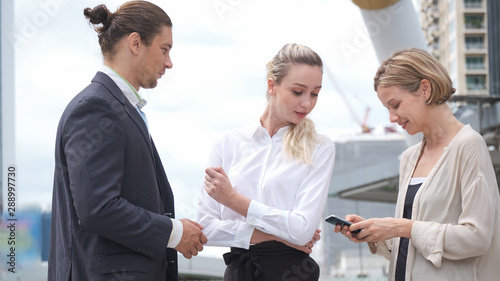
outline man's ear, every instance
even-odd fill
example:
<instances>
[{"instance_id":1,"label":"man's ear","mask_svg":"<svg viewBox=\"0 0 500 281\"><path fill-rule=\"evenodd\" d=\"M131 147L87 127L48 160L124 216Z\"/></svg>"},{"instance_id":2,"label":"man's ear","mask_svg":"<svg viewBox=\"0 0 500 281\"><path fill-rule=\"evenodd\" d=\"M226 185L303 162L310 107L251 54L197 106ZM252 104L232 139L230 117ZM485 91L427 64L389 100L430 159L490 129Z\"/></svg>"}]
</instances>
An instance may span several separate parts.
<instances>
[{"instance_id":1,"label":"man's ear","mask_svg":"<svg viewBox=\"0 0 500 281\"><path fill-rule=\"evenodd\" d=\"M142 41L140 35L136 32L132 32L128 37L128 44L130 49L133 54L138 55L140 50L142 46Z\"/></svg>"}]
</instances>

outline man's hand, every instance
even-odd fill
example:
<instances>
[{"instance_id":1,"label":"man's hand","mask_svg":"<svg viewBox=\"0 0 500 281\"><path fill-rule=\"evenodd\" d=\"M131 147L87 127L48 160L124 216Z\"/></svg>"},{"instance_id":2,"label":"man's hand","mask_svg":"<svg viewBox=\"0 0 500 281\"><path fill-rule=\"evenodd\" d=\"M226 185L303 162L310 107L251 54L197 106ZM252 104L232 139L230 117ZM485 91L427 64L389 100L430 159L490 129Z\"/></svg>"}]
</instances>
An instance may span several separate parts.
<instances>
[{"instance_id":1,"label":"man's hand","mask_svg":"<svg viewBox=\"0 0 500 281\"><path fill-rule=\"evenodd\" d=\"M203 232L202 233L203 226L195 222L185 218L180 220L183 225L183 232L182 237L179 243L174 249L181 253L184 257L188 259L192 258L192 256L196 256L199 252L203 250L203 244L207 243L207 239Z\"/></svg>"}]
</instances>

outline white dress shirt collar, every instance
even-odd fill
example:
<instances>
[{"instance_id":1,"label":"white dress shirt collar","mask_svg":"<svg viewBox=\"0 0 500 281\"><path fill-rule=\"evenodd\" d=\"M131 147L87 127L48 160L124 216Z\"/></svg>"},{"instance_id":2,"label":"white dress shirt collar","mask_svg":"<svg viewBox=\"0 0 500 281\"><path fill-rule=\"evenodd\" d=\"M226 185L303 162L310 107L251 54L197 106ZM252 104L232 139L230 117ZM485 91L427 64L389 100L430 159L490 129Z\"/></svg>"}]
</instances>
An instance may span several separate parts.
<instances>
[{"instance_id":1,"label":"white dress shirt collar","mask_svg":"<svg viewBox=\"0 0 500 281\"><path fill-rule=\"evenodd\" d=\"M129 82L118 73L114 70L108 66L104 65L103 66L100 71L108 75L117 85L132 105L140 109L144 107L147 102Z\"/></svg>"},{"instance_id":2,"label":"white dress shirt collar","mask_svg":"<svg viewBox=\"0 0 500 281\"><path fill-rule=\"evenodd\" d=\"M281 127L273 137L270 136L266 128L261 125L260 118L258 122L254 124L255 131L253 131L253 137L256 138L261 137L272 138L277 140L281 140L284 136L288 129L292 125L286 125L288 126Z\"/></svg>"}]
</instances>

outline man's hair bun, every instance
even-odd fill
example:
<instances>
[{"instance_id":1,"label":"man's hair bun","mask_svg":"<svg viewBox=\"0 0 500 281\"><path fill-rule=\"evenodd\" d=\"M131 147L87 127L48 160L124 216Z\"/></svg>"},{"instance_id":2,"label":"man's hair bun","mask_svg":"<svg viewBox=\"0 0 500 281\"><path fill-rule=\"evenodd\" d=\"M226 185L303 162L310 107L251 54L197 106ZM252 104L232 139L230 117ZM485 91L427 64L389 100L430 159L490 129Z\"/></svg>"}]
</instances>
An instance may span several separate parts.
<instances>
[{"instance_id":1,"label":"man's hair bun","mask_svg":"<svg viewBox=\"0 0 500 281\"><path fill-rule=\"evenodd\" d=\"M111 23L112 14L107 8L104 4L100 4L92 9L88 8L84 9L84 15L89 21L89 22L95 26L95 30L100 33L104 32L110 25ZM96 25L101 25L102 24L103 25L99 27Z\"/></svg>"}]
</instances>

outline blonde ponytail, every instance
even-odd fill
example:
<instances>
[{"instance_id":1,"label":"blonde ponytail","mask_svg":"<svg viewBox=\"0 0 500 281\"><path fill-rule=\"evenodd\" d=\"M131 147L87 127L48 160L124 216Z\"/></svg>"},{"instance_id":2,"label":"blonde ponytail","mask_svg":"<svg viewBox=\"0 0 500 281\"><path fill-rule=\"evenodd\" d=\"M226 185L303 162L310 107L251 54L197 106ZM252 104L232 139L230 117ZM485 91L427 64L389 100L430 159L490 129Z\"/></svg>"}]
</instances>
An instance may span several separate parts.
<instances>
[{"instance_id":1,"label":"blonde ponytail","mask_svg":"<svg viewBox=\"0 0 500 281\"><path fill-rule=\"evenodd\" d=\"M306 117L303 121L297 124L292 124L285 134L283 142L283 149L286 154L294 159L298 161L302 161L308 164L313 165L311 157L314 149L315 145L318 141L317 135L313 121Z\"/></svg>"}]
</instances>

